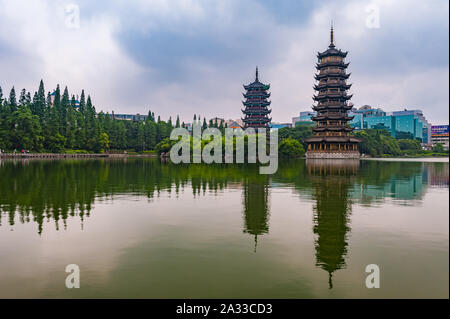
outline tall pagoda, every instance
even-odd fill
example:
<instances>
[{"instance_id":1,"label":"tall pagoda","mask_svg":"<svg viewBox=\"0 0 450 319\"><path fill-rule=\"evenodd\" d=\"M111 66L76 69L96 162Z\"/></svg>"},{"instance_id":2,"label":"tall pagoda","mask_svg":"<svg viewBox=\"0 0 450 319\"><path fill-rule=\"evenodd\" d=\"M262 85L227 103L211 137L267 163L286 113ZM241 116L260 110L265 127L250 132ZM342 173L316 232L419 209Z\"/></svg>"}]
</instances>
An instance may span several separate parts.
<instances>
[{"instance_id":1,"label":"tall pagoda","mask_svg":"<svg viewBox=\"0 0 450 319\"><path fill-rule=\"evenodd\" d=\"M344 60L348 52L344 52L335 48L334 41L333 27L331 27L330 44L327 50L317 54L318 62L315 67L318 71L314 78L318 81L314 87L317 94L313 96L313 100L317 103L312 107L318 114L311 119L317 123L313 130L315 134L306 140L308 147L306 155L307 158L359 158L358 144L360 140L347 134L353 130L347 122L354 118L348 115L348 111L354 106L349 101L353 95L346 93L352 85L345 83L350 74L346 72L348 65Z\"/></svg>"},{"instance_id":2,"label":"tall pagoda","mask_svg":"<svg viewBox=\"0 0 450 319\"><path fill-rule=\"evenodd\" d=\"M244 88L247 92L242 94L246 100L242 102L245 107L242 111L245 116L242 120L244 123L244 128L255 128L253 129L263 128L267 129L271 120L268 116L272 111L267 107L272 103L266 99L270 98L270 93L266 92L269 90L270 86L269 84L264 84L259 81L258 74L258 67L256 67L256 72L255 81L248 85L244 85Z\"/></svg>"}]
</instances>

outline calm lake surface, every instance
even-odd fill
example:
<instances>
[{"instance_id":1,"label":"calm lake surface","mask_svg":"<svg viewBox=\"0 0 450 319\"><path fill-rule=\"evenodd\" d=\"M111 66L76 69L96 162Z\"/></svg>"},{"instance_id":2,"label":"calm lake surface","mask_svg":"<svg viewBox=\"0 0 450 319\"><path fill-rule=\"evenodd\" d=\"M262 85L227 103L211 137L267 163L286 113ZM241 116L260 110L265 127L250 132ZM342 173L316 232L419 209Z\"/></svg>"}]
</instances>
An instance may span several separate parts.
<instances>
[{"instance_id":1,"label":"calm lake surface","mask_svg":"<svg viewBox=\"0 0 450 319\"><path fill-rule=\"evenodd\" d=\"M393 161L313 161L299 160L280 163L277 173L271 176L259 175L257 165L177 165L161 162L157 159L128 159L38 161L0 161L0 298L89 298L93 297L154 298L404 298L449 298L449 163ZM78 264L81 272L81 289L66 289L67 264ZM377 264L380 269L380 289L368 289L365 285L367 264Z\"/></svg>"}]
</instances>

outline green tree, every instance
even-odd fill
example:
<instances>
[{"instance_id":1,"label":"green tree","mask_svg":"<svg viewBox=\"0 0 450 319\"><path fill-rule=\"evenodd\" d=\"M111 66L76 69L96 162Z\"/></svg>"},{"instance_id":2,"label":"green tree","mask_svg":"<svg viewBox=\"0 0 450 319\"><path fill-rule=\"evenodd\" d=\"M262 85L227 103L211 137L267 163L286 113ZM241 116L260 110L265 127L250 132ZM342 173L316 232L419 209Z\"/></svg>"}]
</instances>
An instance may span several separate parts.
<instances>
[{"instance_id":1,"label":"green tree","mask_svg":"<svg viewBox=\"0 0 450 319\"><path fill-rule=\"evenodd\" d=\"M433 146L433 151L437 153L444 153L445 149L444 151L444 147L442 143L438 143Z\"/></svg>"},{"instance_id":2,"label":"green tree","mask_svg":"<svg viewBox=\"0 0 450 319\"><path fill-rule=\"evenodd\" d=\"M287 139L283 139L279 145L279 155L285 157L300 157L304 155L305 151L301 143L297 140L290 138L285 138Z\"/></svg>"},{"instance_id":3,"label":"green tree","mask_svg":"<svg viewBox=\"0 0 450 319\"><path fill-rule=\"evenodd\" d=\"M279 141L288 138L294 139L301 143L305 149L307 146L305 140L310 137L313 133L312 128L313 126L310 124L300 124L293 128L286 127L279 129L278 133Z\"/></svg>"},{"instance_id":4,"label":"green tree","mask_svg":"<svg viewBox=\"0 0 450 319\"><path fill-rule=\"evenodd\" d=\"M103 133L100 134L99 141L100 147L102 151L108 150L109 148L109 143L110 143L108 134L103 132Z\"/></svg>"},{"instance_id":5,"label":"green tree","mask_svg":"<svg viewBox=\"0 0 450 319\"><path fill-rule=\"evenodd\" d=\"M405 150L418 151L422 149L421 146L420 142L416 140L406 139L399 139L398 142L399 146L402 151Z\"/></svg>"},{"instance_id":6,"label":"green tree","mask_svg":"<svg viewBox=\"0 0 450 319\"><path fill-rule=\"evenodd\" d=\"M15 109L17 106L16 95L14 86L13 86L10 92L8 103L11 109Z\"/></svg>"}]
</instances>

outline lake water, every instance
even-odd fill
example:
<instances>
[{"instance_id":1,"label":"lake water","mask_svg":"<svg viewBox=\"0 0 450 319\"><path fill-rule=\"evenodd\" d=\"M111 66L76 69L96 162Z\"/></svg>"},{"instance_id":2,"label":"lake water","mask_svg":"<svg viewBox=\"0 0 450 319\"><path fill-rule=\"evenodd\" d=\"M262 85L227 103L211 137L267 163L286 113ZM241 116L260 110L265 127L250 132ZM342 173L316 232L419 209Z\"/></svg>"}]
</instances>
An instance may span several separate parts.
<instances>
[{"instance_id":1,"label":"lake water","mask_svg":"<svg viewBox=\"0 0 450 319\"><path fill-rule=\"evenodd\" d=\"M157 298L449 298L449 163L393 161L284 161L273 176L260 175L255 165L177 165L161 162L157 159L127 159L41 161L0 161L0 298L89 298L94 297ZM79 289L67 289L65 267L70 264L78 264L81 276ZM368 264L377 264L380 270L380 288L368 289L365 284Z\"/></svg>"}]
</instances>

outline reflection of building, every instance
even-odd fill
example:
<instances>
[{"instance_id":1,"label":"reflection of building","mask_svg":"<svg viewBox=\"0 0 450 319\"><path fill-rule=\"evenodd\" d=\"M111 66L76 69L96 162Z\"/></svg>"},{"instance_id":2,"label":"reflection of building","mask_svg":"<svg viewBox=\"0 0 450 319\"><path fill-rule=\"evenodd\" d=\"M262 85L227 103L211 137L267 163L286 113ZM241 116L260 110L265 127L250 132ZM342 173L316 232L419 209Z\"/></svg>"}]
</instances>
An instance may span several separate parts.
<instances>
[{"instance_id":1,"label":"reflection of building","mask_svg":"<svg viewBox=\"0 0 450 319\"><path fill-rule=\"evenodd\" d=\"M269 214L268 201L269 194L267 182L244 180L244 211L245 225L244 232L255 236L255 251L256 253L257 236L268 233L269 228L268 223Z\"/></svg>"},{"instance_id":2,"label":"reflection of building","mask_svg":"<svg viewBox=\"0 0 450 319\"><path fill-rule=\"evenodd\" d=\"M448 188L449 186L449 167L448 163L427 163L426 165L425 163L425 168L424 172L426 172L426 175L424 179L428 180L428 185L432 187L444 187Z\"/></svg>"},{"instance_id":3,"label":"reflection of building","mask_svg":"<svg viewBox=\"0 0 450 319\"><path fill-rule=\"evenodd\" d=\"M256 72L255 81L248 85L244 85L244 89L247 91L243 95L246 100L242 103L245 107L242 111L245 116L242 120L245 124L244 127L246 128L250 127L255 129L260 128L267 128L271 120L268 116L272 111L268 108L271 102L267 100L271 95L266 91L270 89L270 85L267 85L260 82L258 76L258 68L256 68Z\"/></svg>"},{"instance_id":4,"label":"reflection of building","mask_svg":"<svg viewBox=\"0 0 450 319\"><path fill-rule=\"evenodd\" d=\"M318 83L314 87L317 94L312 98L318 103L312 107L318 114L311 119L318 124L313 130L315 134L306 140L308 147L306 158L359 158L359 153L357 145L360 140L347 134L353 130L347 123L353 118L348 116L348 111L352 108L352 104L348 103L352 95L346 92L352 85L345 83L349 76L346 72L349 63L345 63L345 58L347 53L335 48L333 36L333 28L331 28L331 35L330 44L327 50L318 54L318 62L315 66L319 73L314 76Z\"/></svg>"},{"instance_id":5,"label":"reflection of building","mask_svg":"<svg viewBox=\"0 0 450 319\"><path fill-rule=\"evenodd\" d=\"M335 271L346 267L345 258L347 254L347 241L349 228L349 215L351 208L351 203L349 199L348 192L352 182L352 176L356 175L359 165L359 160L352 159L346 160L334 160L308 159L306 164L313 186L316 203L314 207L314 225L313 230L315 235L316 265L329 273L329 288L333 288L332 281L332 276Z\"/></svg>"},{"instance_id":6,"label":"reflection of building","mask_svg":"<svg viewBox=\"0 0 450 319\"><path fill-rule=\"evenodd\" d=\"M449 148L449 125L439 125L435 126L431 126L431 142L433 146L439 143L443 144L444 148L444 149L448 150Z\"/></svg>"}]
</instances>

